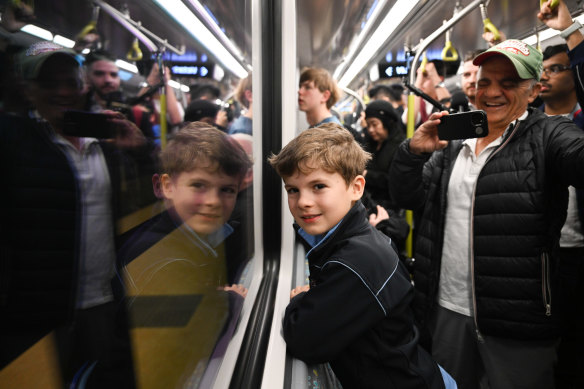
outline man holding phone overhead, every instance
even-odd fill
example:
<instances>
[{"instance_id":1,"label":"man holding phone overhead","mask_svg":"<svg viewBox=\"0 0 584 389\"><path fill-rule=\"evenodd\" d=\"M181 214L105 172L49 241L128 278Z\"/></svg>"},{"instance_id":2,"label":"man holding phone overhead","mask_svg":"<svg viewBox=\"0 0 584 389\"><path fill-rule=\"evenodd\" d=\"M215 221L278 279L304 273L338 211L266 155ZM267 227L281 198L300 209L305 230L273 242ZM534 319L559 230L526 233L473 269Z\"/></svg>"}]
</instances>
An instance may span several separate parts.
<instances>
[{"instance_id":1,"label":"man holding phone overhead","mask_svg":"<svg viewBox=\"0 0 584 389\"><path fill-rule=\"evenodd\" d=\"M144 145L145 138L137 127L116 112L105 113L107 122L115 129L115 138L106 140L68 135L64 132L66 111L80 108L83 102L81 70L73 52L49 42L41 42L32 46L16 57L16 71L23 81L27 96L35 108L28 117L0 115L0 163L7 168L0 192L0 252L0 265L2 280L0 284L0 367L9 363L49 333L54 333L64 387L81 375L100 387L133 387L130 353L117 342L123 332L116 318L117 307L112 286L116 247L115 221L128 206L135 196L125 179L132 177L124 162L130 157L124 151Z\"/></svg>"},{"instance_id":2,"label":"man holding phone overhead","mask_svg":"<svg viewBox=\"0 0 584 389\"><path fill-rule=\"evenodd\" d=\"M566 215L567 185L584 186L584 138L580 130L569 120L559 117L549 117L527 105L536 98L541 88L542 56L538 50L518 40L506 40L476 57L473 62L479 66L475 104L486 113L489 134L481 138L447 141L438 138L438 125L447 112L435 113L415 131L414 136L402 144L393 161L390 173L392 199L400 206L418 212L415 281L418 318L432 334L432 354L452 374L460 388L479 388L486 380L492 388L554 388L553 374L558 338L558 312L552 304L557 277L556 271L559 234Z\"/></svg>"}]
</instances>

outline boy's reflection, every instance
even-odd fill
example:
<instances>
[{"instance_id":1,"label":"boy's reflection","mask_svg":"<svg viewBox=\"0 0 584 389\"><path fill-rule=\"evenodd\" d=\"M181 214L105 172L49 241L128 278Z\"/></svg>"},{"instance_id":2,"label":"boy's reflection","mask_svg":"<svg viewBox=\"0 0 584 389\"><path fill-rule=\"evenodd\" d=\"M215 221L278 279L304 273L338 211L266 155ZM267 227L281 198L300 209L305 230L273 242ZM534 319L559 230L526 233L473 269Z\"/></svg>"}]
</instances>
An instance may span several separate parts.
<instances>
[{"instance_id":1,"label":"boy's reflection","mask_svg":"<svg viewBox=\"0 0 584 389\"><path fill-rule=\"evenodd\" d=\"M235 205L239 189L251 165L251 161L242 148L226 134L205 123L195 122L180 130L161 153L161 173L158 179L167 209L134 231L127 241L120 253L133 327L132 337L138 380L141 386L172 387L201 379L210 358L222 355L231 335L246 289L228 278L228 273L239 274L238 268L245 265L247 260L240 236L228 222Z\"/></svg>"}]
</instances>

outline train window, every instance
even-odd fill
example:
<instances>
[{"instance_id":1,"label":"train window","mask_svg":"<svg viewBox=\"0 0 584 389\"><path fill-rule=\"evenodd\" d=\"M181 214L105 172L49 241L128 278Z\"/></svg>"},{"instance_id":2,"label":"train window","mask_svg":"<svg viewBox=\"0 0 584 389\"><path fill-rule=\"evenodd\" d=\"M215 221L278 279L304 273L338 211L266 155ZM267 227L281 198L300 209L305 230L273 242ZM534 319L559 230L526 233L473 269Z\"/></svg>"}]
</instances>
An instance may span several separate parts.
<instances>
[{"instance_id":1,"label":"train window","mask_svg":"<svg viewBox=\"0 0 584 389\"><path fill-rule=\"evenodd\" d=\"M251 20L251 1L232 2L229 9L214 1L169 2L60 0L53 2L16 1L2 6L2 78L0 128L0 147L11 185L2 187L0 237L0 387L118 387L122 388L201 387L226 387L236 362L262 273L261 258L257 255L257 207L254 203L254 156Z\"/></svg>"}]
</instances>

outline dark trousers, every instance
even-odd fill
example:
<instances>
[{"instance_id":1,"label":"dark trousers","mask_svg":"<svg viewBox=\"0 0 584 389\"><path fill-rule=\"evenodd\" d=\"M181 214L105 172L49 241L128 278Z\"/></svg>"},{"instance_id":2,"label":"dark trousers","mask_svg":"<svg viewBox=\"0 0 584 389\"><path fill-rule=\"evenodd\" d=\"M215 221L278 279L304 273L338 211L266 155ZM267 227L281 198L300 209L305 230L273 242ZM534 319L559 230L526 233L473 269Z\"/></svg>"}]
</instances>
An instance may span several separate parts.
<instances>
[{"instance_id":1,"label":"dark trousers","mask_svg":"<svg viewBox=\"0 0 584 389\"><path fill-rule=\"evenodd\" d=\"M584 388L584 247L576 248L560 248L560 259L558 304L560 309L560 316L562 320L562 336L559 347L558 356L558 366L556 372L556 384L558 389L571 389Z\"/></svg>"},{"instance_id":2,"label":"dark trousers","mask_svg":"<svg viewBox=\"0 0 584 389\"><path fill-rule=\"evenodd\" d=\"M63 380L70 387L77 388L83 381L86 388L131 388L135 387L128 325L123 311L118 310L118 304L111 302L99 306L77 310L72 324L56 330L56 337Z\"/></svg>"},{"instance_id":3,"label":"dark trousers","mask_svg":"<svg viewBox=\"0 0 584 389\"><path fill-rule=\"evenodd\" d=\"M459 389L554 389L554 367L556 360L558 340L524 341L492 337L483 335L483 341L479 342L476 335L474 321L472 317L462 315L438 306L433 315L431 326L432 334L432 354L434 358L456 381Z\"/></svg>"}]
</instances>

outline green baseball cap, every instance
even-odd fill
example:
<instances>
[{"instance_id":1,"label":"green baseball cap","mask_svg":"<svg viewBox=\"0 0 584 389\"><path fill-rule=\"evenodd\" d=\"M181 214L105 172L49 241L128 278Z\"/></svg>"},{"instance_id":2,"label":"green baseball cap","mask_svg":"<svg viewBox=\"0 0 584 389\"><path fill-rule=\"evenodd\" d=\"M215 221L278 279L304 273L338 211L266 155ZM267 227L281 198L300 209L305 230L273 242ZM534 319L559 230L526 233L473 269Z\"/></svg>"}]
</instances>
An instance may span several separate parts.
<instances>
[{"instance_id":1,"label":"green baseball cap","mask_svg":"<svg viewBox=\"0 0 584 389\"><path fill-rule=\"evenodd\" d=\"M543 68L543 56L541 52L535 48L519 40L509 39L496 45L475 57L472 64L479 66L488 58L498 55L502 55L508 58L514 66L520 78L525 79L535 79L539 82Z\"/></svg>"},{"instance_id":2,"label":"green baseball cap","mask_svg":"<svg viewBox=\"0 0 584 389\"><path fill-rule=\"evenodd\" d=\"M76 58L76 53L73 51L48 41L41 41L34 44L17 56L16 67L17 70L24 80L35 80L39 75L41 68L48 59L54 56L62 56L64 60L73 61L79 66L79 63Z\"/></svg>"}]
</instances>

